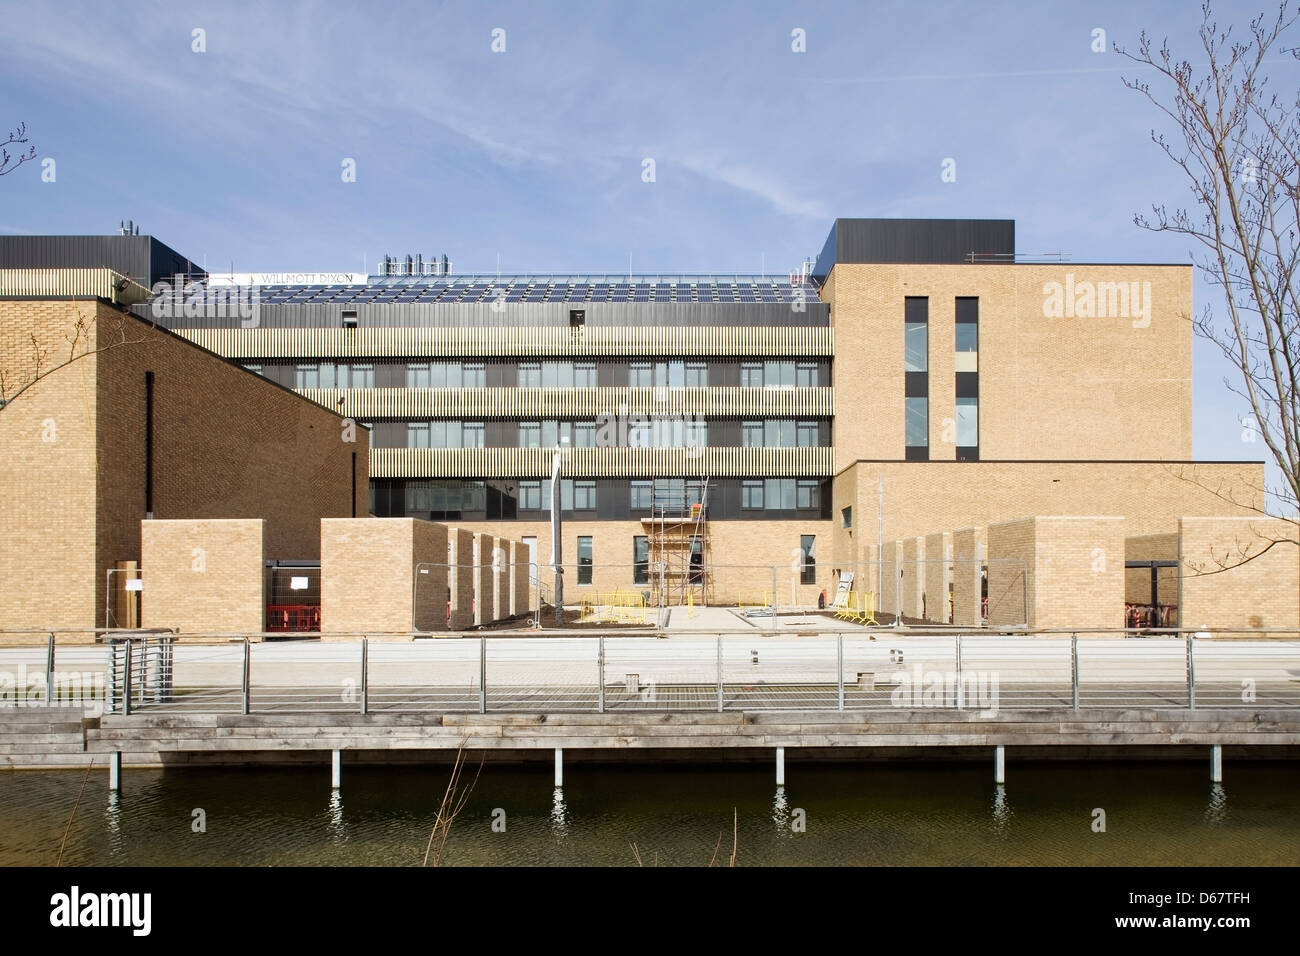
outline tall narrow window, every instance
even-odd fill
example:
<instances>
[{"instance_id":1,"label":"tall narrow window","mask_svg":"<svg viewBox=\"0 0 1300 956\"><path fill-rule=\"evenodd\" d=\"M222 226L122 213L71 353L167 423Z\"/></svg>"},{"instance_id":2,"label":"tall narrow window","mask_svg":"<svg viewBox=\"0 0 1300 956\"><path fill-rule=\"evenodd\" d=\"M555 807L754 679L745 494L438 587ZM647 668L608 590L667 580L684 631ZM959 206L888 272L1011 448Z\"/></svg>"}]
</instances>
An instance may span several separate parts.
<instances>
[{"instance_id":1,"label":"tall narrow window","mask_svg":"<svg viewBox=\"0 0 1300 956\"><path fill-rule=\"evenodd\" d=\"M811 585L816 584L815 535L802 535L800 548L802 556L801 579L801 584Z\"/></svg>"},{"instance_id":2,"label":"tall narrow window","mask_svg":"<svg viewBox=\"0 0 1300 956\"><path fill-rule=\"evenodd\" d=\"M956 396L956 458L960 461L979 461L979 433L978 424L979 384L978 361L979 352L978 297L958 297L956 301L956 352L955 356Z\"/></svg>"},{"instance_id":3,"label":"tall narrow window","mask_svg":"<svg viewBox=\"0 0 1300 956\"><path fill-rule=\"evenodd\" d=\"M910 460L929 460L928 371L928 297L906 297L904 341L905 353L905 459Z\"/></svg>"},{"instance_id":4,"label":"tall narrow window","mask_svg":"<svg viewBox=\"0 0 1300 956\"><path fill-rule=\"evenodd\" d=\"M647 536L633 536L633 562L634 566L633 583L638 584L647 584L649 580L649 552Z\"/></svg>"},{"instance_id":5,"label":"tall narrow window","mask_svg":"<svg viewBox=\"0 0 1300 956\"><path fill-rule=\"evenodd\" d=\"M578 585L590 585L592 581L593 564L592 555L592 536L578 536L577 541Z\"/></svg>"}]
</instances>

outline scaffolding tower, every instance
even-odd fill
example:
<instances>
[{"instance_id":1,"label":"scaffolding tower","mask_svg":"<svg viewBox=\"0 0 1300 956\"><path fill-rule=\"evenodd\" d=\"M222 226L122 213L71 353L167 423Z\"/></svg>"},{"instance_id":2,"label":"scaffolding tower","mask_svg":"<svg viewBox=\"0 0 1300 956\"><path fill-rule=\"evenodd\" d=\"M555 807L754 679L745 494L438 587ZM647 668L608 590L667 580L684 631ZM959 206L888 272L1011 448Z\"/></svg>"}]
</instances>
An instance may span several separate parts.
<instances>
[{"instance_id":1,"label":"scaffolding tower","mask_svg":"<svg viewBox=\"0 0 1300 956\"><path fill-rule=\"evenodd\" d=\"M707 510L710 479L706 477L699 482L699 501L692 501L691 482L684 482L680 493L667 481L651 479L650 515L641 519L647 538L651 582L658 606L709 605L713 596L713 578L707 520Z\"/></svg>"}]
</instances>

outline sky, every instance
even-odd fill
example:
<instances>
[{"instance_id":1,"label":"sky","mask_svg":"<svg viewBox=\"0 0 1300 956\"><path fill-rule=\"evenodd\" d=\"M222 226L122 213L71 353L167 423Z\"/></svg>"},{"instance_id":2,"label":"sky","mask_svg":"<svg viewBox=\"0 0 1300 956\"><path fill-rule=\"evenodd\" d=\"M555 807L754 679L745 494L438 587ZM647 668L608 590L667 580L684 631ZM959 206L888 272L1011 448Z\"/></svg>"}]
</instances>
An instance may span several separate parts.
<instances>
[{"instance_id":1,"label":"sky","mask_svg":"<svg viewBox=\"0 0 1300 956\"><path fill-rule=\"evenodd\" d=\"M1193 59L1201 11L1194 2L759 2L345 3L1 2L0 125L25 122L40 159L0 179L0 233L107 234L124 218L213 271L372 271L383 254L447 254L456 272L627 272L788 273L820 251L834 217L1015 218L1020 254L1063 253L1075 262L1190 262L1187 240L1138 229L1133 214L1190 199L1182 175L1149 139L1161 116L1121 78L1155 78L1113 52L1094 53L1094 30L1105 30L1105 46L1134 46L1143 30ZM1234 372L1199 338L1195 348L1194 453L1199 460L1265 459L1268 451L1241 426L1248 409L1222 382ZM1215 4L1221 24L1244 30L1252 14L1276 9L1271 0ZM1280 89L1295 91L1300 65L1278 61L1269 74ZM1197 308L1215 302L1215 292L1197 280ZM43 159L54 159L54 182L43 181ZM944 160L954 161L955 181L943 182Z\"/></svg>"}]
</instances>

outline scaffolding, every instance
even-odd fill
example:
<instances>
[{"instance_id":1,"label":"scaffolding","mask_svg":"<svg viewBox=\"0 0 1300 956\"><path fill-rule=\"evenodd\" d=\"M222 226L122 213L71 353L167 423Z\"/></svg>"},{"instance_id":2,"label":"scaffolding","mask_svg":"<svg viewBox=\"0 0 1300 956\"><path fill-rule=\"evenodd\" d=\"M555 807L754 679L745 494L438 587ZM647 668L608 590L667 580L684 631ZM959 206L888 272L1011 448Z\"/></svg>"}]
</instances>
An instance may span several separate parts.
<instances>
[{"instance_id":1,"label":"scaffolding","mask_svg":"<svg viewBox=\"0 0 1300 956\"><path fill-rule=\"evenodd\" d=\"M647 534L650 581L657 606L707 606L713 602L713 578L707 520L707 508L710 479L706 477L699 482L682 482L680 489L670 480L651 480L650 515L640 519ZM694 490L698 490L698 501L694 500Z\"/></svg>"}]
</instances>

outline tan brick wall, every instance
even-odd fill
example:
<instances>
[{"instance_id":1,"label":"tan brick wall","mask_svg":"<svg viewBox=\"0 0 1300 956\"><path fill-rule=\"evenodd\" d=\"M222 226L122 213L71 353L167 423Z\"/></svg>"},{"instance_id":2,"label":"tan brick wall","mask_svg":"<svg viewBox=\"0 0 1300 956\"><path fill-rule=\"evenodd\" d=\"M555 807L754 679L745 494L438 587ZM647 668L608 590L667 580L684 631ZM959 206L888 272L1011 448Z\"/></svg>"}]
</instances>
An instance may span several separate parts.
<instances>
[{"instance_id":1,"label":"tan brick wall","mask_svg":"<svg viewBox=\"0 0 1300 956\"><path fill-rule=\"evenodd\" d=\"M535 609L530 600L530 557L528 549L522 541L509 541L510 614L517 615Z\"/></svg>"},{"instance_id":2,"label":"tan brick wall","mask_svg":"<svg viewBox=\"0 0 1300 956\"><path fill-rule=\"evenodd\" d=\"M474 624L475 575L472 569L474 549L473 533L463 527L448 528L447 563L451 566L449 587L452 595L451 630L466 630Z\"/></svg>"},{"instance_id":3,"label":"tan brick wall","mask_svg":"<svg viewBox=\"0 0 1300 956\"><path fill-rule=\"evenodd\" d=\"M92 354L46 376L0 411L0 583L0 628L102 626L106 569L96 566L95 461L97 356ZM62 337L81 317L89 326L88 348L94 348L96 306L93 301L30 301L0 300L0 371L4 372L6 394L12 396L19 385L28 381L39 349L46 367L68 356L70 345Z\"/></svg>"},{"instance_id":4,"label":"tan brick wall","mask_svg":"<svg viewBox=\"0 0 1300 956\"><path fill-rule=\"evenodd\" d=\"M265 522L261 519L209 519L175 520L156 519L141 521L141 542L144 584L141 596L142 622L145 627L177 627L182 638L189 634L214 633L258 633L264 630L266 574Z\"/></svg>"},{"instance_id":5,"label":"tan brick wall","mask_svg":"<svg viewBox=\"0 0 1300 956\"><path fill-rule=\"evenodd\" d=\"M1028 603L1028 625L1033 628L1114 628L1123 627L1124 575L1124 519L1117 517L1068 517L1050 516L994 524L988 528L989 626L1022 624L1026 618L1024 607Z\"/></svg>"},{"instance_id":6,"label":"tan brick wall","mask_svg":"<svg viewBox=\"0 0 1300 956\"><path fill-rule=\"evenodd\" d=\"M921 619L924 588L925 562L927 557L925 549L925 538L909 537L903 541L901 576L902 612L906 618Z\"/></svg>"},{"instance_id":7,"label":"tan brick wall","mask_svg":"<svg viewBox=\"0 0 1300 956\"><path fill-rule=\"evenodd\" d=\"M1185 517L1179 521L1181 577L1179 600L1182 627L1241 628L1299 628L1297 598L1300 588L1300 549L1296 545L1296 524L1279 519ZM1265 550L1271 540L1280 542Z\"/></svg>"},{"instance_id":8,"label":"tan brick wall","mask_svg":"<svg viewBox=\"0 0 1300 956\"><path fill-rule=\"evenodd\" d=\"M965 627L979 627L982 622L982 576L981 569L985 554L987 531L983 528L965 528L952 533L953 576L953 624Z\"/></svg>"},{"instance_id":9,"label":"tan brick wall","mask_svg":"<svg viewBox=\"0 0 1300 956\"><path fill-rule=\"evenodd\" d=\"M1178 561L1178 536L1177 531L1165 534L1134 536L1126 539L1125 550L1125 560L1163 560ZM1147 604L1151 602L1151 571L1145 567L1125 570L1125 602ZM1178 599L1179 568L1156 568L1158 598L1160 604L1176 604Z\"/></svg>"},{"instance_id":10,"label":"tan brick wall","mask_svg":"<svg viewBox=\"0 0 1300 956\"><path fill-rule=\"evenodd\" d=\"M924 539L926 560L924 567L924 602L927 620L942 623L948 623L950 610L949 605L949 586L952 575L951 559L952 555L952 534L947 532L930 534Z\"/></svg>"},{"instance_id":11,"label":"tan brick wall","mask_svg":"<svg viewBox=\"0 0 1300 956\"><path fill-rule=\"evenodd\" d=\"M446 551L446 527L434 523L408 518L362 518L354 519L321 519L321 558L322 636L373 632L408 633L412 630L445 630L447 590ZM418 586L414 583L417 564L431 564L418 578Z\"/></svg>"},{"instance_id":12,"label":"tan brick wall","mask_svg":"<svg viewBox=\"0 0 1300 956\"><path fill-rule=\"evenodd\" d=\"M0 414L0 495L5 502L0 522L0 566L7 581L31 574L31 587L3 589L0 599L0 627L103 624L106 572L120 561L141 561L141 519L145 517L145 371L154 372L154 516L159 519L264 518L270 558L318 558L320 516L337 516L368 513L368 435L360 428L345 443L341 418L331 412L107 304L86 300L0 300L0 367L10 382L32 363L32 334L49 361L68 352L67 336L80 314L89 324L87 343L119 343L56 371Z\"/></svg>"},{"instance_id":13,"label":"tan brick wall","mask_svg":"<svg viewBox=\"0 0 1300 956\"><path fill-rule=\"evenodd\" d=\"M884 476L884 535L886 540L1013 520L1036 514L1106 514L1126 517L1126 532L1132 536L1169 532L1182 515L1250 514L1264 480L1263 466L1257 462L1168 465L1157 462L980 462L860 462L835 478L836 508L848 494L854 502L854 534L865 542L877 539L877 477ZM835 538L840 548L849 548L852 538L836 526ZM1233 499L1247 503L1234 508Z\"/></svg>"},{"instance_id":14,"label":"tan brick wall","mask_svg":"<svg viewBox=\"0 0 1300 956\"><path fill-rule=\"evenodd\" d=\"M449 529L443 524L415 519L412 531L413 551L411 565L416 572L414 629L418 631L444 631L448 629L450 590L450 579L447 558L449 543Z\"/></svg>"},{"instance_id":15,"label":"tan brick wall","mask_svg":"<svg viewBox=\"0 0 1300 956\"><path fill-rule=\"evenodd\" d=\"M854 410L835 419L837 468L857 459L901 460L904 453L904 299L908 296L929 296L930 446L932 460L952 460L956 447L944 438L945 421L955 418L954 363L955 299L962 295L979 297L980 454L983 459L1067 458L1074 459L1186 459L1191 457L1192 272L1189 266L1049 265L932 265L836 264L822 297L831 304L836 337L834 375L837 408ZM1069 273L1080 290L1085 282L1150 282L1152 309L1147 327L1134 328L1135 318L1046 318L1044 283L1064 283Z\"/></svg>"}]
</instances>

